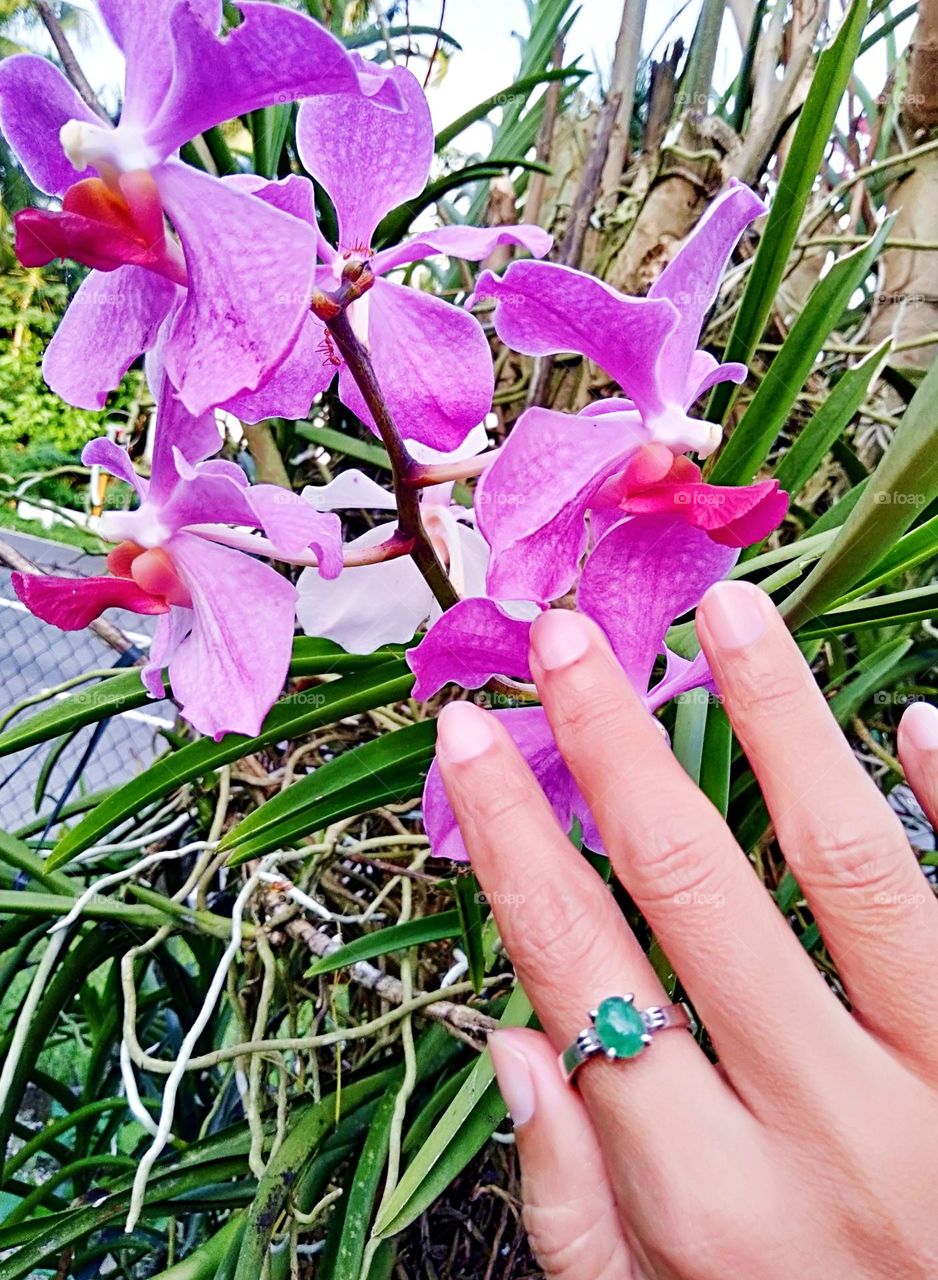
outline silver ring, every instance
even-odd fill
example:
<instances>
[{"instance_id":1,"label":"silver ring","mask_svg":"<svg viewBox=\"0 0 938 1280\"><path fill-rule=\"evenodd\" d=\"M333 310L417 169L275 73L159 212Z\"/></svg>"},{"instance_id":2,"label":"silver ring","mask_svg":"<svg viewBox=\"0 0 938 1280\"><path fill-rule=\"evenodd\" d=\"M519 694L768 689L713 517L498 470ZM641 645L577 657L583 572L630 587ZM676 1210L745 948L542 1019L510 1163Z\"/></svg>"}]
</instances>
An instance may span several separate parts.
<instances>
[{"instance_id":1,"label":"silver ring","mask_svg":"<svg viewBox=\"0 0 938 1280\"><path fill-rule=\"evenodd\" d=\"M678 1028L696 1032L696 1022L688 1006L682 1003L650 1007L642 1011L635 1008L633 993L609 997L588 1013L592 1022L560 1056L559 1061L566 1080L570 1081L578 1069L593 1056L602 1055L609 1060L623 1060L637 1057L650 1045L654 1035L661 1030Z\"/></svg>"}]
</instances>

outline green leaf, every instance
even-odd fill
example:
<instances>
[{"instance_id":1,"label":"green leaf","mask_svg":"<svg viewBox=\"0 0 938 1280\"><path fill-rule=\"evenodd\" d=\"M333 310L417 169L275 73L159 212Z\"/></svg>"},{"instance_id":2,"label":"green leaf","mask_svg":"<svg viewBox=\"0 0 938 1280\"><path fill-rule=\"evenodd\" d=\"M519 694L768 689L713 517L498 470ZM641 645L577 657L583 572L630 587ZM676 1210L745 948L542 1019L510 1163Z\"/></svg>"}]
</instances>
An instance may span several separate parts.
<instances>
[{"instance_id":1,"label":"green leaf","mask_svg":"<svg viewBox=\"0 0 938 1280\"><path fill-rule=\"evenodd\" d=\"M810 617L798 630L798 640L827 639L860 630L906 624L933 618L938 611L938 586L928 586L854 602L834 609L818 617ZM786 601L780 608L784 614Z\"/></svg>"},{"instance_id":2,"label":"green leaf","mask_svg":"<svg viewBox=\"0 0 938 1280\"><path fill-rule=\"evenodd\" d=\"M316 960L306 972L306 978L314 978L354 964L430 942L457 937L460 931L460 917L457 911L449 910L425 916L400 924L390 926L371 932L344 945L328 955Z\"/></svg>"},{"instance_id":3,"label":"green leaf","mask_svg":"<svg viewBox=\"0 0 938 1280\"><path fill-rule=\"evenodd\" d=\"M128 671L109 677L48 706L35 715L0 734L0 757L77 729L125 710L139 708L152 700L142 683L138 671Z\"/></svg>"},{"instance_id":4,"label":"green leaf","mask_svg":"<svg viewBox=\"0 0 938 1280\"><path fill-rule=\"evenodd\" d=\"M181 784L209 774L225 764L252 753L271 743L296 738L312 729L408 697L414 678L403 661L390 661L368 671L283 698L270 711L259 735L252 737L228 733L218 742L204 738L170 753L111 795L60 840L47 861L50 870L60 866L95 843L116 825L138 812L144 805L176 790Z\"/></svg>"},{"instance_id":5,"label":"green leaf","mask_svg":"<svg viewBox=\"0 0 938 1280\"><path fill-rule=\"evenodd\" d=\"M390 472L391 466L387 453L382 446L362 440L345 432L338 431L332 428L320 427L304 422L299 422L295 424L296 434L309 442L335 452L339 452L360 461L364 461Z\"/></svg>"},{"instance_id":6,"label":"green leaf","mask_svg":"<svg viewBox=\"0 0 938 1280\"><path fill-rule=\"evenodd\" d=\"M781 611L794 631L849 593L887 555L920 513L938 497L938 449L935 444L935 424L938 419L938 361L932 365L907 408L894 436L860 497L828 549L807 578L784 603Z\"/></svg>"},{"instance_id":7,"label":"green leaf","mask_svg":"<svg viewBox=\"0 0 938 1280\"><path fill-rule=\"evenodd\" d=\"M812 192L854 64L867 17L868 0L854 0L833 40L818 58L810 89L801 111L763 233L724 355L724 361L738 361L748 365L774 305L808 198ZM736 392L730 383L714 388L706 414L712 421L724 421Z\"/></svg>"},{"instance_id":8,"label":"green leaf","mask_svg":"<svg viewBox=\"0 0 938 1280\"><path fill-rule=\"evenodd\" d=\"M876 566L874 572L864 578L861 584L841 599L840 604L864 595L899 575L938 556L938 514L902 537L899 541Z\"/></svg>"},{"instance_id":9,"label":"green leaf","mask_svg":"<svg viewBox=\"0 0 938 1280\"><path fill-rule=\"evenodd\" d=\"M477 104L440 131L436 136L435 147L438 152L442 150L471 125L483 119L496 109L503 108L506 104L524 100L532 90L542 84L560 80L574 80L578 82L587 77L588 73L573 65L563 68L549 69L517 80Z\"/></svg>"},{"instance_id":10,"label":"green leaf","mask_svg":"<svg viewBox=\"0 0 938 1280\"><path fill-rule=\"evenodd\" d=\"M487 900L479 891L479 884L475 874L470 871L457 876L454 882L454 890L460 924L462 948L467 958L469 966L468 973L476 994L481 993L485 974L485 955L483 937L484 918L481 903Z\"/></svg>"},{"instance_id":11,"label":"green leaf","mask_svg":"<svg viewBox=\"0 0 938 1280\"><path fill-rule=\"evenodd\" d=\"M249 118L254 147L254 168L255 172L269 179L275 178L278 172L281 152L289 129L292 111L292 103L283 103L252 111Z\"/></svg>"},{"instance_id":12,"label":"green leaf","mask_svg":"<svg viewBox=\"0 0 938 1280\"><path fill-rule=\"evenodd\" d=\"M722 450L708 478L715 484L746 484L751 482L769 453L815 363L816 358L832 330L838 323L852 295L868 274L894 221L894 216L885 220L869 243L839 258L831 269L815 286L780 350L766 372L745 413Z\"/></svg>"},{"instance_id":13,"label":"green leaf","mask_svg":"<svg viewBox=\"0 0 938 1280\"><path fill-rule=\"evenodd\" d=\"M825 455L858 411L879 374L891 348L892 341L890 337L843 374L789 449L784 453L774 473L781 487L793 495L797 494L812 476Z\"/></svg>"},{"instance_id":14,"label":"green leaf","mask_svg":"<svg viewBox=\"0 0 938 1280\"><path fill-rule=\"evenodd\" d=\"M890 674L913 645L910 637L889 640L857 664L858 675L846 682L830 701L829 705L832 713L841 725L848 723L870 697L882 690Z\"/></svg>"},{"instance_id":15,"label":"green leaf","mask_svg":"<svg viewBox=\"0 0 938 1280\"><path fill-rule=\"evenodd\" d=\"M427 1139L415 1154L375 1224L374 1233L382 1238L395 1235L411 1224L450 1184L484 1145L507 1113L496 1083L490 1055L486 1053L479 1058L470 1075ZM501 1026L524 1026L531 1020L532 1010L520 984L516 985L500 1020Z\"/></svg>"},{"instance_id":16,"label":"green leaf","mask_svg":"<svg viewBox=\"0 0 938 1280\"><path fill-rule=\"evenodd\" d=\"M225 836L219 848L233 850L232 865L283 845L289 845L339 817L364 811L391 800L403 801L420 792L424 775L432 760L436 729L435 721L423 721L385 735L335 757L253 811Z\"/></svg>"}]
</instances>

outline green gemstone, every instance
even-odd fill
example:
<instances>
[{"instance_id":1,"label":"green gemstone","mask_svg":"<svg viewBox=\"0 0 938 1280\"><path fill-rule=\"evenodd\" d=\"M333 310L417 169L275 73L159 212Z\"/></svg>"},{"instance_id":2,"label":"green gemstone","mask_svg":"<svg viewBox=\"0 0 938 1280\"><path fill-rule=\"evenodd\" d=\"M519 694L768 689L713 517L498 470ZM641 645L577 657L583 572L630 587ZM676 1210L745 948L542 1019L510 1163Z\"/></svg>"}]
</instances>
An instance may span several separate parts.
<instances>
[{"instance_id":1,"label":"green gemstone","mask_svg":"<svg viewBox=\"0 0 938 1280\"><path fill-rule=\"evenodd\" d=\"M598 1007L594 1023L596 1033L604 1048L618 1058L630 1058L638 1055L645 1047L644 1037L646 1030L640 1013L633 1003L621 997L606 998Z\"/></svg>"}]
</instances>

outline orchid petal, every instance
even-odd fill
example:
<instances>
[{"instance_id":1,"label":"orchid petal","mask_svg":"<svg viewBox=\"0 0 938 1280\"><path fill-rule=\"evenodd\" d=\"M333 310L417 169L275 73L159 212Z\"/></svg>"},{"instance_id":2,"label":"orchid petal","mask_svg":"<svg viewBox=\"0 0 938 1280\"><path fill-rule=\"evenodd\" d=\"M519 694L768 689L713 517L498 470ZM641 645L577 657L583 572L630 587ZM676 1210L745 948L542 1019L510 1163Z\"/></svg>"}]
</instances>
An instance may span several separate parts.
<instances>
[{"instance_id":1,"label":"orchid petal","mask_svg":"<svg viewBox=\"0 0 938 1280\"><path fill-rule=\"evenodd\" d=\"M413 696L423 701L451 682L467 689L480 688L496 675L529 682L533 679L528 660L530 621L508 617L491 599L473 598L460 601L440 616L419 644L407 652L407 660L416 677Z\"/></svg>"},{"instance_id":2,"label":"orchid petal","mask_svg":"<svg viewBox=\"0 0 938 1280\"><path fill-rule=\"evenodd\" d=\"M180 703L181 713L201 732L218 740L227 732L257 735L267 714L281 692L288 670L292 647L296 591L286 578L252 557L186 533L178 533L164 545L192 597L192 629L173 654L170 673L174 696Z\"/></svg>"},{"instance_id":3,"label":"orchid petal","mask_svg":"<svg viewBox=\"0 0 938 1280\"><path fill-rule=\"evenodd\" d=\"M529 355L543 355L572 351L582 354L605 370L643 413L660 412L665 408L659 389L660 351L680 321L676 307L667 299L653 300L629 297L590 275L556 263L520 261L511 263L501 277L483 271L467 306L488 298L497 300L493 321L497 334L508 346Z\"/></svg>"},{"instance_id":4,"label":"orchid petal","mask_svg":"<svg viewBox=\"0 0 938 1280\"><path fill-rule=\"evenodd\" d=\"M453 450L443 451L417 441L405 440L408 450L416 461L422 464L440 464L468 460L489 448L491 444L484 421L472 428L459 447Z\"/></svg>"},{"instance_id":5,"label":"orchid petal","mask_svg":"<svg viewBox=\"0 0 938 1280\"><path fill-rule=\"evenodd\" d=\"M0 130L35 185L49 195L61 195L75 182L95 175L92 168L77 172L62 148L59 136L62 126L72 119L102 128L103 120L89 109L60 70L46 59L32 54L16 54L0 61Z\"/></svg>"},{"instance_id":6,"label":"orchid petal","mask_svg":"<svg viewBox=\"0 0 938 1280\"><path fill-rule=\"evenodd\" d=\"M686 402L693 355L697 347L705 317L716 299L723 271L745 227L766 211L766 206L750 188L734 179L715 201L649 290L648 299L667 299L677 307L680 321L667 338L659 365L665 399L681 405Z\"/></svg>"},{"instance_id":7,"label":"orchid petal","mask_svg":"<svg viewBox=\"0 0 938 1280\"><path fill-rule=\"evenodd\" d=\"M580 822L586 844L596 852L603 853L603 845L589 809L558 750L542 708L518 708L492 712L506 729L534 774L552 807L559 823L565 831L570 831L575 818ZM434 856L467 862L468 854L449 802L438 765L435 760L428 773L423 796L424 823Z\"/></svg>"},{"instance_id":8,"label":"orchid petal","mask_svg":"<svg viewBox=\"0 0 938 1280\"><path fill-rule=\"evenodd\" d=\"M156 176L159 188L184 247L189 278L184 305L174 317L165 350L166 370L190 411L199 413L244 391L254 391L284 360L298 335L312 293L315 241L313 229L298 219L175 160L161 165ZM250 255L243 251L247 243L255 250Z\"/></svg>"},{"instance_id":9,"label":"orchid petal","mask_svg":"<svg viewBox=\"0 0 938 1280\"><path fill-rule=\"evenodd\" d=\"M364 654L373 652L383 645L409 642L429 614L433 603L432 593L411 557L403 556L386 561L346 569L336 581L325 582L308 568L301 573L297 585L298 594L297 615L301 627L306 634L332 640L351 653ZM394 522L377 525L347 545L350 552L374 547L391 538L396 528Z\"/></svg>"},{"instance_id":10,"label":"orchid petal","mask_svg":"<svg viewBox=\"0 0 938 1280\"><path fill-rule=\"evenodd\" d=\"M188 411L162 369L156 368L152 389L157 398L157 428L154 434L149 496L154 505L164 508L170 501L180 481L179 456L192 466L217 453L221 447L222 441L213 411L194 416ZM212 519L207 514L195 518L203 520ZM244 483L249 483L237 467Z\"/></svg>"},{"instance_id":11,"label":"orchid petal","mask_svg":"<svg viewBox=\"0 0 938 1280\"><path fill-rule=\"evenodd\" d=\"M148 123L146 139L163 157L208 128L271 104L339 93L360 96L359 82L354 63L340 42L312 19L272 3L239 0L241 24L219 36L217 19L212 11L198 13L189 2L176 5L169 20L174 58L174 76L157 115Z\"/></svg>"},{"instance_id":12,"label":"orchid petal","mask_svg":"<svg viewBox=\"0 0 938 1280\"><path fill-rule=\"evenodd\" d=\"M405 110L393 111L371 98L344 98L340 112L328 98L307 98L299 108L296 129L297 149L305 169L323 186L334 204L338 221L338 243L341 250L363 252L370 247L375 228L388 211L422 192L430 170L434 149L433 129L425 94L413 73L399 65L384 72L387 81L398 91Z\"/></svg>"},{"instance_id":13,"label":"orchid petal","mask_svg":"<svg viewBox=\"0 0 938 1280\"><path fill-rule=\"evenodd\" d=\"M106 576L75 578L13 572L11 581L18 598L35 616L64 630L71 631L85 628L108 608L117 607L144 615L165 613L169 607L163 601L145 592L130 579Z\"/></svg>"},{"instance_id":14,"label":"orchid petal","mask_svg":"<svg viewBox=\"0 0 938 1280\"><path fill-rule=\"evenodd\" d=\"M709 352L698 350L693 354L687 386L687 394L685 398L685 407L689 407L707 391L717 384L727 381L731 381L737 384L743 383L748 375L747 367L739 362L718 363Z\"/></svg>"},{"instance_id":15,"label":"orchid petal","mask_svg":"<svg viewBox=\"0 0 938 1280\"><path fill-rule=\"evenodd\" d=\"M709 586L725 577L738 558L738 551L716 544L707 534L675 517L651 515L622 520L599 540L587 559L577 592L577 607L600 625L633 686L645 696L656 657L663 650L665 634L674 620L695 606Z\"/></svg>"},{"instance_id":16,"label":"orchid petal","mask_svg":"<svg viewBox=\"0 0 938 1280\"><path fill-rule=\"evenodd\" d=\"M446 452L457 449L490 409L494 383L491 356L482 328L471 315L431 295L377 278L365 300L369 300L368 346L376 375L401 436ZM340 369L340 395L343 402L374 430L373 419L348 368Z\"/></svg>"},{"instance_id":17,"label":"orchid petal","mask_svg":"<svg viewBox=\"0 0 938 1280\"><path fill-rule=\"evenodd\" d=\"M665 675L659 683L652 687L645 699L647 708L653 712L679 695L698 688L704 688L712 692L714 687L712 674L705 654L701 651L692 659L687 659L665 647L666 666Z\"/></svg>"},{"instance_id":18,"label":"orchid petal","mask_svg":"<svg viewBox=\"0 0 938 1280\"><path fill-rule=\"evenodd\" d=\"M353 468L344 471L332 481L322 486L306 486L302 492L302 499L318 512L331 512L343 509L396 510L396 500L393 494L359 470Z\"/></svg>"},{"instance_id":19,"label":"orchid petal","mask_svg":"<svg viewBox=\"0 0 938 1280\"><path fill-rule=\"evenodd\" d=\"M594 493L647 438L637 414L625 414L593 418L575 417L543 408L531 408L523 413L476 489L475 508L479 528L493 550L487 588L497 599L534 599L543 603L559 597L570 588L588 541L585 514Z\"/></svg>"},{"instance_id":20,"label":"orchid petal","mask_svg":"<svg viewBox=\"0 0 938 1280\"><path fill-rule=\"evenodd\" d=\"M81 454L82 464L87 467L98 466L133 487L141 500L145 500L147 493L147 480L137 473L132 464L127 450L108 438L98 438L85 445Z\"/></svg>"},{"instance_id":21,"label":"orchid petal","mask_svg":"<svg viewBox=\"0 0 938 1280\"><path fill-rule=\"evenodd\" d=\"M343 564L343 547L341 522L335 514L316 512L298 495L277 485L256 483L243 492L246 502L253 516L253 522L262 528L276 550L288 558L295 558L312 549L319 558L318 571L323 578L332 579L339 577Z\"/></svg>"},{"instance_id":22,"label":"orchid petal","mask_svg":"<svg viewBox=\"0 0 938 1280\"><path fill-rule=\"evenodd\" d=\"M162 670L170 664L179 646L191 630L193 619L192 609L173 605L168 612L159 618L145 664L141 669L142 682L152 697L160 700L166 696Z\"/></svg>"},{"instance_id":23,"label":"orchid petal","mask_svg":"<svg viewBox=\"0 0 938 1280\"><path fill-rule=\"evenodd\" d=\"M520 245L536 258L542 258L550 249L554 237L537 226L526 223L507 226L483 227L450 225L433 231L420 233L398 245L378 252L371 263L376 275L382 275L398 267L442 253L452 258L475 261L486 259L499 245Z\"/></svg>"},{"instance_id":24,"label":"orchid petal","mask_svg":"<svg viewBox=\"0 0 938 1280\"><path fill-rule=\"evenodd\" d=\"M156 343L160 327L181 291L167 279L138 267L124 266L108 274L92 271L80 285L47 348L43 362L43 374L50 387L68 403L91 410L104 408L109 391L115 388L138 355Z\"/></svg>"},{"instance_id":25,"label":"orchid petal","mask_svg":"<svg viewBox=\"0 0 938 1280\"><path fill-rule=\"evenodd\" d=\"M308 313L304 318L299 334L286 357L254 392L244 391L226 401L224 407L243 422L256 423L272 417L282 417L292 420L301 420L307 417L315 397L330 385L337 371L322 351L323 329L321 323Z\"/></svg>"}]
</instances>

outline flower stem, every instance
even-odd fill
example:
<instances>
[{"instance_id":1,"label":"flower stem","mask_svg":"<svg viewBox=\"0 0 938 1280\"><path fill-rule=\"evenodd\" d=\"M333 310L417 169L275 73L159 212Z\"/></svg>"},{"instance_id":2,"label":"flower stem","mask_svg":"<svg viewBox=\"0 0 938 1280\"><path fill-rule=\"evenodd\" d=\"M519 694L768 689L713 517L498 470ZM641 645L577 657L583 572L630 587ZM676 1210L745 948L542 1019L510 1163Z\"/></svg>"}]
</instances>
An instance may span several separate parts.
<instances>
[{"instance_id":1,"label":"flower stem","mask_svg":"<svg viewBox=\"0 0 938 1280\"><path fill-rule=\"evenodd\" d=\"M418 465L409 453L389 411L366 349L356 336L348 319L345 307L350 298L340 293L328 296L329 305L317 309L318 298L312 306L324 322L365 400L389 456L397 505L398 528L402 538L414 541L410 553L441 607L445 610L457 603L459 598L427 535L420 517L418 491L411 485L411 477L418 471ZM364 279L353 283L353 298L364 292Z\"/></svg>"}]
</instances>

